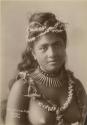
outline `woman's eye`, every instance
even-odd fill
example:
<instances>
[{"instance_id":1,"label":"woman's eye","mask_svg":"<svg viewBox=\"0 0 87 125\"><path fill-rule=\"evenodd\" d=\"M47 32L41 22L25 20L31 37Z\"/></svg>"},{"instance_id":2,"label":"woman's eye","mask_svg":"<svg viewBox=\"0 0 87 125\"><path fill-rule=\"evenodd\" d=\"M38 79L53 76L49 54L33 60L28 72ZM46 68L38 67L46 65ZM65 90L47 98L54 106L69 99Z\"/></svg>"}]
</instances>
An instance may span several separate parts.
<instances>
[{"instance_id":1,"label":"woman's eye","mask_svg":"<svg viewBox=\"0 0 87 125\"><path fill-rule=\"evenodd\" d=\"M57 48L61 45L58 44L55 44L54 47Z\"/></svg>"},{"instance_id":2,"label":"woman's eye","mask_svg":"<svg viewBox=\"0 0 87 125\"><path fill-rule=\"evenodd\" d=\"M57 48L62 48L64 46L61 44L55 44L54 47Z\"/></svg>"},{"instance_id":3,"label":"woman's eye","mask_svg":"<svg viewBox=\"0 0 87 125\"><path fill-rule=\"evenodd\" d=\"M47 49L47 47L41 47L40 50L42 51L46 51Z\"/></svg>"}]
</instances>

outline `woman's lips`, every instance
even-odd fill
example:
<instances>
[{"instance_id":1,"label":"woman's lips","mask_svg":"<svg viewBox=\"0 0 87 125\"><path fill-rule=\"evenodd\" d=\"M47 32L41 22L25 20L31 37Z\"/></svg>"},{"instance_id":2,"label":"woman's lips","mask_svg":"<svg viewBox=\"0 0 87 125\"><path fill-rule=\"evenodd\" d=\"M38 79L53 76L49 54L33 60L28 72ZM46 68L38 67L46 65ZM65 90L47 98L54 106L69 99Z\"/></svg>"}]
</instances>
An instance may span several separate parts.
<instances>
[{"instance_id":1,"label":"woman's lips","mask_svg":"<svg viewBox=\"0 0 87 125\"><path fill-rule=\"evenodd\" d=\"M47 62L51 64L56 64L57 62L57 60L51 60Z\"/></svg>"}]
</instances>

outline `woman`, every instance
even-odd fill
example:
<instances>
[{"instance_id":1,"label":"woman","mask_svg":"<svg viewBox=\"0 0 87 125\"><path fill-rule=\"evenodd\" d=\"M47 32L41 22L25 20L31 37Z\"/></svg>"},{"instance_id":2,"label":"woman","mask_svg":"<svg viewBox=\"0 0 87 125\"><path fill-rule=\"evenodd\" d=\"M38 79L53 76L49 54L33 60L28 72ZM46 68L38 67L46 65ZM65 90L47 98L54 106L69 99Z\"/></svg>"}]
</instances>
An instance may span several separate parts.
<instances>
[{"instance_id":1,"label":"woman","mask_svg":"<svg viewBox=\"0 0 87 125\"><path fill-rule=\"evenodd\" d=\"M29 21L28 34L28 38L27 42L28 42L27 48L23 55L23 61L18 66L19 72L17 77L13 85L12 85L10 94L8 100L7 108L6 121L6 125L59 125L83 125L84 123L87 110L86 109L86 94L84 89L82 85L79 80L74 77L73 73L65 68L66 58L66 54L67 36L65 26L65 24L59 20L57 20L54 14L50 13L35 13L30 17Z\"/></svg>"}]
</instances>

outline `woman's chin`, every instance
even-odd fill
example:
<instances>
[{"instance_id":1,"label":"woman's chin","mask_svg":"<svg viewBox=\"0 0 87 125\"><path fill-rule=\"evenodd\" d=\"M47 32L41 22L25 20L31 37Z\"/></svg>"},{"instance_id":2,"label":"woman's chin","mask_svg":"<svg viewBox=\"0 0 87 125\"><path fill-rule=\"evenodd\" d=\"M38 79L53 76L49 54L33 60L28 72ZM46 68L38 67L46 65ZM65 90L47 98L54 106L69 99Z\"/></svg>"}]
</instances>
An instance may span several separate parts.
<instances>
[{"instance_id":1,"label":"woman's chin","mask_svg":"<svg viewBox=\"0 0 87 125\"><path fill-rule=\"evenodd\" d=\"M57 65L58 66L52 65L48 67L47 70L47 71L51 73L51 72L55 72L59 70L61 68Z\"/></svg>"},{"instance_id":2,"label":"woman's chin","mask_svg":"<svg viewBox=\"0 0 87 125\"><path fill-rule=\"evenodd\" d=\"M53 63L50 63L44 66L40 66L40 68L44 71L49 73L58 72L62 66L63 64L62 63L60 64L52 62Z\"/></svg>"}]
</instances>

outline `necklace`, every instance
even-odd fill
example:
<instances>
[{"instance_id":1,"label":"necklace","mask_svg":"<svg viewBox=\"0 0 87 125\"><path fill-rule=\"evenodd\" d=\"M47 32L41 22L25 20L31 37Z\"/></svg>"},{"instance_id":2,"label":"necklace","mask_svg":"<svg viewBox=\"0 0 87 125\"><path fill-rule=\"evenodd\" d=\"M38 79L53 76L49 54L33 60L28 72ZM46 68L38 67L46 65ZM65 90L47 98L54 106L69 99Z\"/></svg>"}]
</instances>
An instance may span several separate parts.
<instances>
[{"instance_id":1,"label":"necklace","mask_svg":"<svg viewBox=\"0 0 87 125\"><path fill-rule=\"evenodd\" d=\"M56 77L54 74L48 74L44 72L39 68L38 68L34 71L36 72L31 73L30 75L33 80L34 78L34 81L39 83L40 85L44 85L46 87L62 87L62 85L66 83L64 79L61 78L61 75L59 79L56 73ZM62 71L61 74L62 76Z\"/></svg>"},{"instance_id":2,"label":"necklace","mask_svg":"<svg viewBox=\"0 0 87 125\"><path fill-rule=\"evenodd\" d=\"M67 99L64 104L60 107L59 107L55 104L54 104L50 101L47 100L47 104L45 104L39 101L38 104L39 106L43 108L49 112L55 112L56 114L56 119L57 125L63 125L63 117L62 112L64 112L69 106L72 100L73 94L73 81L69 76L68 84L69 82L68 91L68 95Z\"/></svg>"},{"instance_id":3,"label":"necklace","mask_svg":"<svg viewBox=\"0 0 87 125\"><path fill-rule=\"evenodd\" d=\"M58 77L58 73L60 72L61 73L60 71L58 72L52 73L48 73L44 71L39 67L38 68L38 69L41 73L47 77L53 77L51 78L56 77Z\"/></svg>"}]
</instances>

